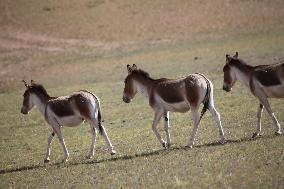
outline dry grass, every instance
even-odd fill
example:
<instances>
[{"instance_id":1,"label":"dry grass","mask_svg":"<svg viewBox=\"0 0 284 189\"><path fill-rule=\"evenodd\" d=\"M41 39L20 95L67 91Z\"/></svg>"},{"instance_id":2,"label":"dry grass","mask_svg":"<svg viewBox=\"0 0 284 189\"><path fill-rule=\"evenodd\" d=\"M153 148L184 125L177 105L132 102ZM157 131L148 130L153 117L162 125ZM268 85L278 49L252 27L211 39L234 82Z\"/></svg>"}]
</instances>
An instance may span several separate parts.
<instances>
[{"instance_id":1,"label":"dry grass","mask_svg":"<svg viewBox=\"0 0 284 189\"><path fill-rule=\"evenodd\" d=\"M201 2L196 0L188 1L179 0L177 1L159 1L161 0L149 1L146 0L138 1L129 0L125 1L85 0L79 1L45 1L39 2L35 0L23 1L8 1L3 1L5 11L1 11L4 17L1 22L6 26L13 27L39 34L67 39L91 39L100 42L122 42L145 41L159 39L186 39L200 35L226 31L236 32L234 31L244 32L258 30L267 31L276 25L283 26L284 6L282 0L277 0L272 3L269 1L242 1L218 0L213 2L208 0Z\"/></svg>"},{"instance_id":2,"label":"dry grass","mask_svg":"<svg viewBox=\"0 0 284 189\"><path fill-rule=\"evenodd\" d=\"M131 52L155 46L169 46L182 43L190 44L197 41L214 40L221 40L248 33L255 34L275 31L282 31L284 24L284 4L281 0L277 1L240 1L236 2L227 0L207 1L167 1L106 1L102 0L64 1L38 1L34 0L22 1L3 0L0 4L0 70L0 90L4 91L19 85L17 81L23 79L37 78L43 81L53 78L49 73L62 74L67 75L76 73L78 69L82 72L88 71L89 67L69 66L70 64L79 63L86 60L95 64L103 58L115 55L123 56L127 52Z\"/></svg>"},{"instance_id":3,"label":"dry grass","mask_svg":"<svg viewBox=\"0 0 284 189\"><path fill-rule=\"evenodd\" d=\"M283 1L231 1L227 0L207 1L135 1L89 0L73 1L2 0L0 4L0 103L0 188L184 188L284 188L283 172L284 168L283 136L277 137L273 135L274 127L269 127L270 119L265 112L263 122L264 136L256 140L249 140L256 127L256 117L257 101L243 86L237 85L231 94L222 92L222 68L225 61L225 54L239 51L241 57L251 64L268 64L278 61L284 57L284 5ZM216 107L221 114L227 141L227 145L221 146L216 143L219 138L217 128L211 116L206 113L197 134L196 148L189 150L183 148L193 127L188 114L171 114L173 148L164 151L151 131L153 112L141 96L137 96L132 103L127 105L122 102L123 81L126 74L126 65L134 63L146 70L155 78L162 77L174 78L191 73L198 72L204 73L214 82ZM90 144L89 127L85 124L81 127L71 129L63 128L67 146L70 152L70 163L61 164L62 150L56 139L52 145L51 163L45 166L42 161L45 151L49 128L39 113L35 109L27 116L20 115L23 89L21 79L33 79L42 83L52 95L65 95L80 89L89 89L101 98L104 124L108 130L111 139L118 152L117 156L111 157L103 152L105 144L100 136L97 145L98 153L92 161L85 158ZM272 100L272 107L283 127L283 100Z\"/></svg>"}]
</instances>

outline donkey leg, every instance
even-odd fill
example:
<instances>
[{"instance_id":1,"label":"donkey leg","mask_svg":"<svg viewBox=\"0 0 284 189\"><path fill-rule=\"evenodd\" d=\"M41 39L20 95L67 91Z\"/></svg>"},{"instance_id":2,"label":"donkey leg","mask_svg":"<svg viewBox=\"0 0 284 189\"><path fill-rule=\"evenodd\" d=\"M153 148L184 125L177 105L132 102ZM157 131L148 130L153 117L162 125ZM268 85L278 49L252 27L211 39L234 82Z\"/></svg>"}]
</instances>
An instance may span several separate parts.
<instances>
[{"instance_id":1,"label":"donkey leg","mask_svg":"<svg viewBox=\"0 0 284 189\"><path fill-rule=\"evenodd\" d=\"M103 130L102 134L108 146L109 150L111 154L112 155L116 154L116 151L115 151L113 146L108 136L104 127L105 126L101 126L102 128L102 132Z\"/></svg>"},{"instance_id":2,"label":"donkey leg","mask_svg":"<svg viewBox=\"0 0 284 189\"><path fill-rule=\"evenodd\" d=\"M189 137L188 145L187 143L186 147L192 148L194 144L195 135L196 135L200 120L199 120L200 118L199 117L198 108L194 107L195 108L191 108L193 123L193 129L190 139Z\"/></svg>"},{"instance_id":3,"label":"donkey leg","mask_svg":"<svg viewBox=\"0 0 284 189\"><path fill-rule=\"evenodd\" d=\"M171 143L170 133L169 128L170 130L169 119L169 112L167 111L168 112L164 112L164 127L166 134L167 140L166 144L164 141L163 145L165 149L166 147L166 149L170 147Z\"/></svg>"},{"instance_id":4,"label":"donkey leg","mask_svg":"<svg viewBox=\"0 0 284 189\"><path fill-rule=\"evenodd\" d=\"M69 154L64 140L63 135L62 135L60 126L57 124L58 125L54 125L52 126L54 131L58 137L59 141L62 146L64 153L64 157L63 162L67 162L68 160Z\"/></svg>"},{"instance_id":5,"label":"donkey leg","mask_svg":"<svg viewBox=\"0 0 284 189\"><path fill-rule=\"evenodd\" d=\"M157 138L162 145L165 146L165 141L161 139L161 137L158 131L157 130L157 126L160 119L162 117L163 111L156 111L155 114L154 119L152 125L152 129Z\"/></svg>"},{"instance_id":6,"label":"donkey leg","mask_svg":"<svg viewBox=\"0 0 284 189\"><path fill-rule=\"evenodd\" d=\"M55 134L53 131L48 138L48 145L45 160L44 158L44 163L48 163L50 160L51 148L51 144Z\"/></svg>"},{"instance_id":7,"label":"donkey leg","mask_svg":"<svg viewBox=\"0 0 284 189\"><path fill-rule=\"evenodd\" d=\"M261 121L263 110L263 105L260 103L257 114L258 122L256 131L257 132L253 133L252 139L253 138L260 136L261 136Z\"/></svg>"},{"instance_id":8,"label":"donkey leg","mask_svg":"<svg viewBox=\"0 0 284 189\"><path fill-rule=\"evenodd\" d=\"M271 108L267 98L262 98L261 101L264 106L271 117L276 127L276 131L275 133L276 135L280 135L282 134L281 129L281 127Z\"/></svg>"},{"instance_id":9,"label":"donkey leg","mask_svg":"<svg viewBox=\"0 0 284 189\"><path fill-rule=\"evenodd\" d=\"M106 130L103 125L99 125L99 123L97 119L94 119L96 128L97 128L98 131L100 126L101 127L102 133L102 135L106 143L111 154L112 155L116 154L116 151L115 151L113 146L107 134Z\"/></svg>"},{"instance_id":10,"label":"donkey leg","mask_svg":"<svg viewBox=\"0 0 284 189\"><path fill-rule=\"evenodd\" d=\"M88 158L92 158L95 154L95 146L96 142L97 130L95 125L93 125L95 124L90 122L90 126L92 135L92 141L89 154L87 157Z\"/></svg>"},{"instance_id":11,"label":"donkey leg","mask_svg":"<svg viewBox=\"0 0 284 189\"><path fill-rule=\"evenodd\" d=\"M214 106L213 102L209 104L209 110L214 118L218 127L220 136L220 143L223 144L225 143L225 140L223 128L221 122L221 118L219 113Z\"/></svg>"}]
</instances>

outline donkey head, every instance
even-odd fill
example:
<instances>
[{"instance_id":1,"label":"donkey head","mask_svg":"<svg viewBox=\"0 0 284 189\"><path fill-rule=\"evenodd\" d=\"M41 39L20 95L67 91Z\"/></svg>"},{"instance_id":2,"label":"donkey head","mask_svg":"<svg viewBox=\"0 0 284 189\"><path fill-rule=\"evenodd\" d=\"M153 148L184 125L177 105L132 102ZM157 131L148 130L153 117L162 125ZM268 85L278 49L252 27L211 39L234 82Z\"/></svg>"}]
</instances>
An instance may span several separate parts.
<instances>
[{"instance_id":1,"label":"donkey head","mask_svg":"<svg viewBox=\"0 0 284 189\"><path fill-rule=\"evenodd\" d=\"M31 85L29 85L25 82L27 81L22 80L26 88L26 89L23 95L23 102L21 110L21 113L25 114L29 114L27 113L32 109L34 105L31 99L32 88L32 84L35 82L32 80L31 81Z\"/></svg>"},{"instance_id":2,"label":"donkey head","mask_svg":"<svg viewBox=\"0 0 284 189\"><path fill-rule=\"evenodd\" d=\"M236 80L236 76L235 74L232 70L232 60L237 59L238 57L238 52L236 52L236 53L232 58L231 56L227 54L226 57L226 63L224 67L223 68L224 75L223 90L228 91L226 92L230 92L237 79Z\"/></svg>"},{"instance_id":3,"label":"donkey head","mask_svg":"<svg viewBox=\"0 0 284 189\"><path fill-rule=\"evenodd\" d=\"M125 103L129 103L131 102L131 98L132 100L137 92L137 89L135 85L134 86L133 71L137 70L137 66L135 64L131 65L133 66L127 65L128 74L127 77L126 77L124 82L125 84L123 95L123 100Z\"/></svg>"},{"instance_id":4,"label":"donkey head","mask_svg":"<svg viewBox=\"0 0 284 189\"><path fill-rule=\"evenodd\" d=\"M24 97L23 102L22 108L21 109L21 113L26 114L35 106L38 101L35 100L36 98L40 100L43 103L45 103L50 97L45 89L42 85L38 84L37 84L32 80L31 79L31 84L29 85L23 80L26 89L23 96Z\"/></svg>"}]
</instances>

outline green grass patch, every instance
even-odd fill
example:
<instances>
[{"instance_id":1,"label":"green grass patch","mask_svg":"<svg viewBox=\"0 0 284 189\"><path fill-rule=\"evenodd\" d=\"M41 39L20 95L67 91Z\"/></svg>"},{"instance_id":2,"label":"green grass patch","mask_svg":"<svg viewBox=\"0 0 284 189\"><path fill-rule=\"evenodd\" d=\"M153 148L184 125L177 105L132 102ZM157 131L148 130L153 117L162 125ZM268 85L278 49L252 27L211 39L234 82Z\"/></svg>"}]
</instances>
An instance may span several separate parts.
<instances>
[{"instance_id":1,"label":"green grass patch","mask_svg":"<svg viewBox=\"0 0 284 189\"><path fill-rule=\"evenodd\" d=\"M250 139L256 128L257 122L256 114L258 103L245 87L237 84L231 93L226 93L221 90L223 77L222 68L225 62L225 54L240 51L240 56L252 64L263 64L272 63L274 59L283 55L284 34L279 32L251 35L238 35L231 39L190 43L186 42L170 46L161 46L113 56L100 58L95 60L80 58L73 61L71 66L81 66L90 68L71 75L53 74L41 79L51 95L65 95L80 89L87 89L93 91L101 99L103 122L118 153L114 156L104 153L106 146L102 138L98 136L97 155L91 160L86 159L91 141L90 127L85 123L75 128L63 128L63 132L67 146L70 152L69 162L64 164L60 163L63 157L63 151L57 139L53 141L51 160L50 164L44 165L43 161L50 129L37 110L32 110L30 114L26 116L20 114L23 90L14 90L0 94L0 159L0 188L44 188L48 187L57 188L172 188L282 188L284 181L283 174L284 166L283 136L274 136L274 128L270 119L265 111L263 118L263 137L256 140ZM173 78L195 72L205 73L213 82L215 87L214 91L216 108L220 113L227 141L226 145L219 145L218 129L211 115L207 112L202 120L196 137L195 148L188 150L184 148L192 130L192 124L190 112L185 114L171 113L170 120L173 145L170 150L164 150L155 137L151 130L153 113L145 100L139 94L129 105L122 102L123 81L126 74L126 64L136 64L150 73L154 78L163 77L169 77ZM283 114L284 116L283 100L271 99L271 105L281 125L284 125ZM160 122L159 129L164 137L164 131Z\"/></svg>"}]
</instances>

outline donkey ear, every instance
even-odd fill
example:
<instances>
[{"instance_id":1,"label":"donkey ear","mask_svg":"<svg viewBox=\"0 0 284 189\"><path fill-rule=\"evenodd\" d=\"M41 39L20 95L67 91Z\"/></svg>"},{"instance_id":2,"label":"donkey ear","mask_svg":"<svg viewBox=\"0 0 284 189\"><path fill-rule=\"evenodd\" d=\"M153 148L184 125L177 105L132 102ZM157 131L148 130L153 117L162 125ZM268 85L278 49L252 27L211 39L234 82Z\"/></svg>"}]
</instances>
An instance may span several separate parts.
<instances>
[{"instance_id":1,"label":"donkey ear","mask_svg":"<svg viewBox=\"0 0 284 189\"><path fill-rule=\"evenodd\" d=\"M137 68L136 64L133 64L132 69L137 69Z\"/></svg>"},{"instance_id":2,"label":"donkey ear","mask_svg":"<svg viewBox=\"0 0 284 189\"><path fill-rule=\"evenodd\" d=\"M231 59L230 55L226 54L226 64L228 64L229 63Z\"/></svg>"},{"instance_id":3,"label":"donkey ear","mask_svg":"<svg viewBox=\"0 0 284 189\"><path fill-rule=\"evenodd\" d=\"M236 54L232 57L237 58L238 58L238 52L236 52Z\"/></svg>"},{"instance_id":4,"label":"donkey ear","mask_svg":"<svg viewBox=\"0 0 284 189\"><path fill-rule=\"evenodd\" d=\"M29 87L25 80L22 80L22 81L24 84L27 89Z\"/></svg>"},{"instance_id":5,"label":"donkey ear","mask_svg":"<svg viewBox=\"0 0 284 189\"><path fill-rule=\"evenodd\" d=\"M128 63L127 66L128 73L131 73L132 72L132 68Z\"/></svg>"},{"instance_id":6,"label":"donkey ear","mask_svg":"<svg viewBox=\"0 0 284 189\"><path fill-rule=\"evenodd\" d=\"M35 84L35 81L33 80L31 80L31 85Z\"/></svg>"}]
</instances>

